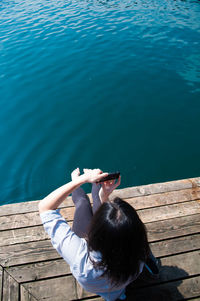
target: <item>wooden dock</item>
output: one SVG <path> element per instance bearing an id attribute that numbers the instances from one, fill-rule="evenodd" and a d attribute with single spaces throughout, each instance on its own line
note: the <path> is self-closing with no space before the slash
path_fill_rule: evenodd
<path id="1" fill-rule="evenodd" d="M 127 300 L 142 301 L 200 300 L 200 178 L 182 180 L 116 190 L 115 194 L 123 198 L 134 206 L 147 228 L 148 235 L 152 250 L 160 262 L 160 279 L 152 283 L 138 282 L 133 283 L 127 290 Z M 1 301 L 21 301 L 50 300 L 54 301 L 82 300 L 101 301 L 101 298 L 81 289 L 71 274 L 68 266 L 52 247 L 48 237 L 45 233 L 38 214 L 38 201 L 0 206 L 0 283 Z M 63 204 L 61 212 L 70 223 L 73 221 L 74 208 L 70 196 Z"/>

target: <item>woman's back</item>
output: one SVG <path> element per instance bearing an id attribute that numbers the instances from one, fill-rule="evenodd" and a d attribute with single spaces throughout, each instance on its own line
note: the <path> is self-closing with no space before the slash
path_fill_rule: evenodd
<path id="1" fill-rule="evenodd" d="M 145 261 L 148 255 L 149 250 L 145 226 L 144 226 L 134 208 L 132 207 L 126 202 L 119 198 L 115 198 L 112 202 L 103 203 L 93 217 L 91 222 L 87 240 L 88 242 L 88 247 L 89 251 L 96 251 L 101 253 L 101 260 L 97 262 L 93 262 L 94 267 L 99 269 L 104 270 L 104 276 L 107 276 L 110 280 L 112 284 L 118 284 L 126 282 L 131 277 L 135 277 L 140 271 L 141 262 Z"/>

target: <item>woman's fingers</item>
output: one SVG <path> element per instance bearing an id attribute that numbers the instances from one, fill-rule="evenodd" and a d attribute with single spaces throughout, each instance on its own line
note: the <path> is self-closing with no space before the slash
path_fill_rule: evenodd
<path id="1" fill-rule="evenodd" d="M 102 170 L 98 169 L 83 169 L 85 176 L 87 179 L 87 181 L 92 183 L 100 181 L 102 179 L 108 175 L 108 173 L 103 173 Z"/>

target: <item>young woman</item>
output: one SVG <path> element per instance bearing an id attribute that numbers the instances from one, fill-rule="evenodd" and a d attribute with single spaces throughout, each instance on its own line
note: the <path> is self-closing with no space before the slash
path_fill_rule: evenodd
<path id="1" fill-rule="evenodd" d="M 136 279 L 142 271 L 150 254 L 145 227 L 134 209 L 126 202 L 119 198 L 109 201 L 109 196 L 114 189 L 120 184 L 120 177 L 116 184 L 114 180 L 97 184 L 95 183 L 104 178 L 109 173 L 104 173 L 99 169 L 84 169 L 84 173 L 80 176 L 80 171 L 78 167 L 71 173 L 72 181 L 54 191 L 39 202 L 39 211 L 45 230 L 51 238 L 52 244 L 58 252 L 70 266 L 73 275 L 84 289 L 90 292 L 98 294 L 108 301 L 119 299 L 125 299 L 125 289 L 128 284 Z M 67 196 L 71 193 L 76 210 L 72 230 L 57 209 Z M 93 209 L 88 198 L 80 186 L 85 183 L 93 183 L 92 187 Z"/>

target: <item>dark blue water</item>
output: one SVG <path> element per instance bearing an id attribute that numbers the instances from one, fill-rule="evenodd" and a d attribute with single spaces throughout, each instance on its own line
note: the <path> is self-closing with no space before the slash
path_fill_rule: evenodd
<path id="1" fill-rule="evenodd" d="M 30 200 L 42 198 L 53 189 L 69 180 L 71 171 L 78 166 L 91 168 L 98 167 L 106 171 L 120 170 L 122 174 L 122 187 L 200 176 L 200 2 L 196 0 L 180 1 L 165 0 L 71 1 L 37 1 L 1 0 L 0 5 L 0 137 L 1 144 L 0 171 L 0 204 Z"/>

